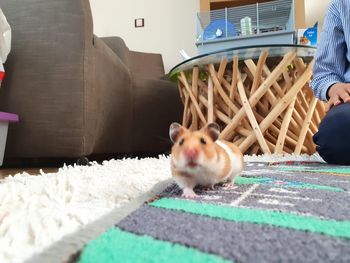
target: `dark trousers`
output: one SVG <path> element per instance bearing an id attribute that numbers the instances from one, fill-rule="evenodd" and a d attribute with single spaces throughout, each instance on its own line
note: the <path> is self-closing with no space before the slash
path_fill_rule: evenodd
<path id="1" fill-rule="evenodd" d="M 321 157 L 328 163 L 333 164 L 350 165 L 350 103 L 345 103 L 332 108 L 327 114 L 322 121 L 319 128 L 319 131 L 314 135 L 313 140 L 317 146 L 317 150 Z"/>

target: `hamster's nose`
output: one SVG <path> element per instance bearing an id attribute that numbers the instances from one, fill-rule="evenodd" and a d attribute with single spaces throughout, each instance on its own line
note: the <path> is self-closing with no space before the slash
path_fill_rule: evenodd
<path id="1" fill-rule="evenodd" d="M 196 159 L 198 155 L 198 151 L 196 149 L 192 148 L 188 149 L 187 149 L 185 153 L 187 157 L 187 158 L 192 160 Z"/>

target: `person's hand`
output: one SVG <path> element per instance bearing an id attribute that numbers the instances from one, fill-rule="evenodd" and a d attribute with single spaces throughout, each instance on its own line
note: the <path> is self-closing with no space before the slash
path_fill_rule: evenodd
<path id="1" fill-rule="evenodd" d="M 332 85 L 330 89 L 328 91 L 329 100 L 327 106 L 327 111 L 333 107 L 334 106 L 336 106 L 342 103 L 349 103 L 350 101 L 350 83 L 337 83 L 333 85 Z"/>

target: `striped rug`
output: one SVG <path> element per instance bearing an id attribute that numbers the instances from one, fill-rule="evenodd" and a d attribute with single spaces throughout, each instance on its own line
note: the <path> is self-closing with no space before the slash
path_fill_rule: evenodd
<path id="1" fill-rule="evenodd" d="M 160 194 L 150 200 L 95 239 L 89 241 L 73 260 L 80 263 L 113 262 L 350 262 L 350 168 L 314 163 L 286 162 L 266 164 L 260 163 L 247 163 L 244 172 L 237 178 L 233 187 L 229 188 L 218 186 L 212 191 L 196 189 L 199 198 L 191 200 L 181 198 L 181 190 L 173 183 Z"/>

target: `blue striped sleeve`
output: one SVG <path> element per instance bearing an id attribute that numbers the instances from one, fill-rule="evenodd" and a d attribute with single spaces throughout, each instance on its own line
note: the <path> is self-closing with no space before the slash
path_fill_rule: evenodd
<path id="1" fill-rule="evenodd" d="M 332 1 L 329 7 L 325 20 L 320 42 L 317 51 L 315 64 L 313 70 L 313 79 L 310 83 L 316 97 L 325 101 L 327 100 L 327 93 L 328 89 L 333 83 L 344 82 L 344 76 L 346 69 L 346 46 L 343 28 L 336 1 Z"/>

